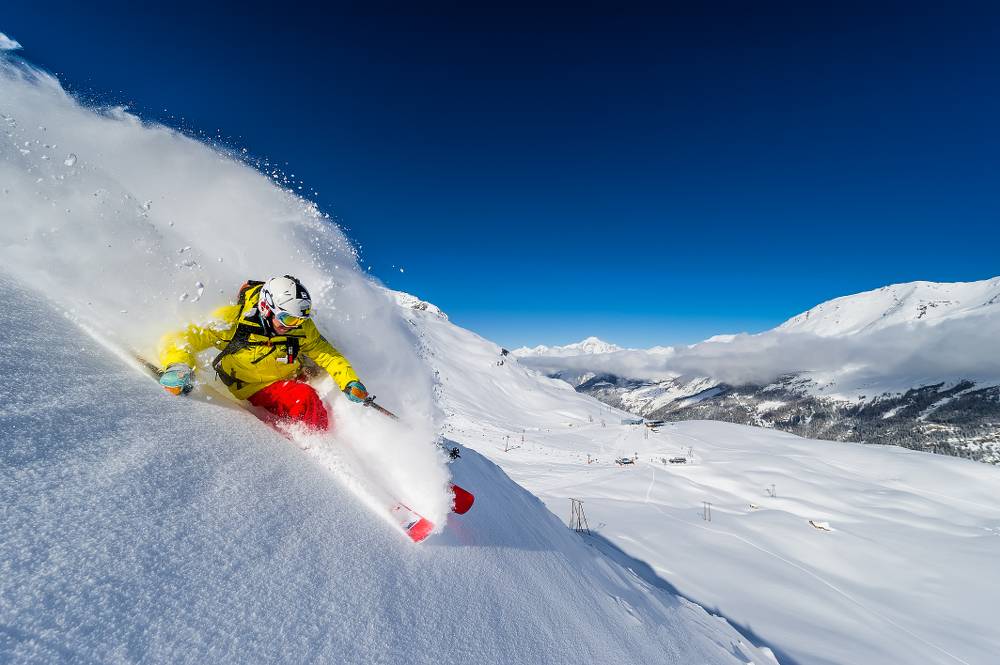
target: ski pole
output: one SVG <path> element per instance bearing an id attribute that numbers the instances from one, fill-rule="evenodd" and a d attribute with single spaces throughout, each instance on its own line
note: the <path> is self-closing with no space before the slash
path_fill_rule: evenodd
<path id="1" fill-rule="evenodd" d="M 148 371 L 158 379 L 162 376 L 163 372 L 159 367 L 150 361 L 133 351 L 130 351 L 130 353 L 136 361 L 140 363 Z"/>
<path id="2" fill-rule="evenodd" d="M 399 420 L 399 417 L 375 402 L 375 396 L 369 396 L 364 399 L 363 406 L 373 408 L 377 411 L 395 420 Z"/>

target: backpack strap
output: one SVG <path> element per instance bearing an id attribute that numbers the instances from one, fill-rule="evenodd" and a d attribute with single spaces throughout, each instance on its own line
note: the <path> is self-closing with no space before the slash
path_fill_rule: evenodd
<path id="1" fill-rule="evenodd" d="M 244 382 L 224 370 L 221 365 L 222 360 L 227 356 L 247 347 L 253 346 L 270 345 L 270 342 L 250 342 L 250 334 L 266 334 L 266 331 L 262 325 L 242 316 L 244 307 L 248 298 L 251 298 L 258 293 L 264 282 L 255 280 L 247 280 L 239 290 L 237 298 L 238 312 L 236 322 L 236 328 L 232 337 L 225 348 L 220 352 L 212 362 L 212 366 L 221 381 L 228 387 L 236 384 L 237 389 L 243 388 Z"/>
<path id="2" fill-rule="evenodd" d="M 227 386 L 236 385 L 237 389 L 241 389 L 245 383 L 223 369 L 221 363 L 224 358 L 245 348 L 256 346 L 271 346 L 271 342 L 253 342 L 249 339 L 251 334 L 262 334 L 264 329 L 260 326 L 255 326 L 240 322 L 237 326 L 233 336 L 225 347 L 212 362 L 212 366 L 223 383 Z"/>

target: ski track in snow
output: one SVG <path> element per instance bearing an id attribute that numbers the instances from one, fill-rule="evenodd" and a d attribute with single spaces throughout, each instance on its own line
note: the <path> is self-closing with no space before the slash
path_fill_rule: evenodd
<path id="1" fill-rule="evenodd" d="M 650 482 L 647 488 L 645 497 L 644 502 L 649 504 L 651 494 L 656 482 L 656 469 L 653 467 L 651 467 L 652 472 Z"/>

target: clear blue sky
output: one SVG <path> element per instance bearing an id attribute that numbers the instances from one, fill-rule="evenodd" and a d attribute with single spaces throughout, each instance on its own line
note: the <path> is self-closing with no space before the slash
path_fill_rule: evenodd
<path id="1" fill-rule="evenodd" d="M 410 3 L 358 9 L 307 7 L 272 2 L 253 8 L 103 3 L 99 11 L 74 3 L 5 3 L 0 29 L 23 44 L 25 57 L 59 74 L 69 88 L 99 103 L 128 103 L 143 116 L 212 135 L 220 127 L 235 145 L 288 164 L 361 247 L 366 265 L 388 285 L 434 301 L 457 322 L 505 345 L 570 342 L 592 334 L 626 346 L 693 342 L 715 333 L 763 330 L 823 300 L 900 281 L 980 279 L 996 275 L 1000 213 L 1000 4 L 716 3 L 700 8 L 627 9 L 620 3 L 592 9 L 470 8 L 458 4 L 417 12 Z"/>

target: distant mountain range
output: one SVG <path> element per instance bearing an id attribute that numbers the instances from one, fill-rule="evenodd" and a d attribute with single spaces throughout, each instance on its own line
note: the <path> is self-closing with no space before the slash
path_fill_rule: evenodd
<path id="1" fill-rule="evenodd" d="M 592 337 L 574 345 L 516 350 L 520 362 L 615 406 L 648 418 L 670 420 L 709 419 L 776 428 L 809 437 L 903 446 L 1000 463 L 1000 284 L 1000 277 L 972 283 L 911 282 L 827 301 L 786 321 L 775 329 L 755 335 L 720 335 L 689 347 L 661 347 L 645 350 L 624 349 Z"/>

